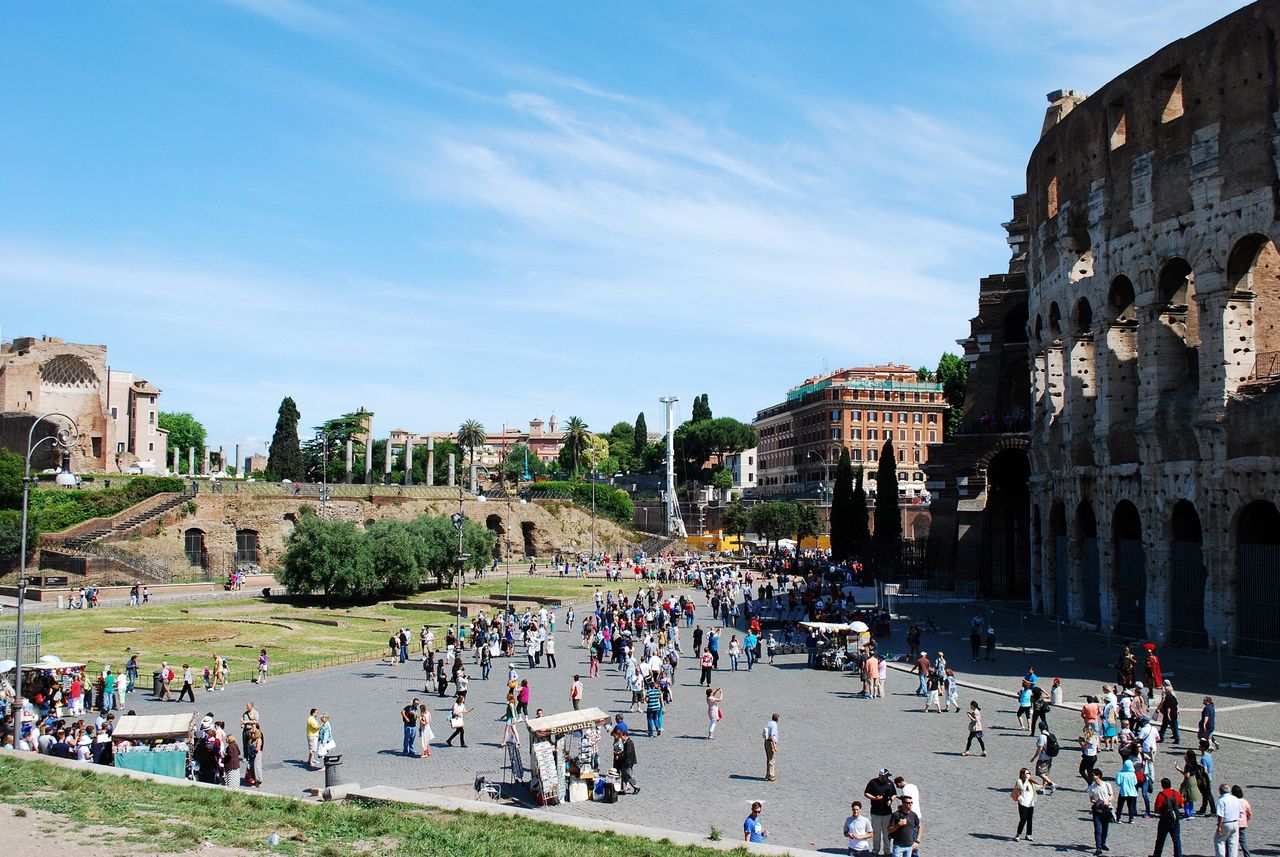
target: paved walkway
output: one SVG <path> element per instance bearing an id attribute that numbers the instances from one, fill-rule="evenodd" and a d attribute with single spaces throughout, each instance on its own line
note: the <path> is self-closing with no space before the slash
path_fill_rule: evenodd
<path id="1" fill-rule="evenodd" d="M 872 701 L 855 698 L 861 683 L 846 674 L 806 670 L 804 656 L 795 654 L 748 672 L 718 671 L 714 681 L 725 689 L 724 717 L 714 742 L 705 740 L 705 707 L 692 658 L 683 660 L 676 696 L 662 737 L 644 737 L 644 715 L 626 715 L 636 737 L 642 793 L 611 804 L 568 804 L 544 810 L 707 834 L 713 826 L 736 839 L 752 799 L 764 801 L 764 822 L 774 844 L 844 853 L 840 829 L 850 805 L 877 769 L 884 765 L 921 787 L 926 853 L 992 854 L 1019 847 L 1000 840 L 1013 832 L 1017 816 L 1007 793 L 1033 745 L 1016 725 L 1010 700 L 995 693 L 965 690 L 961 699 L 977 699 L 986 713 L 989 758 L 962 758 L 964 717 L 924 714 L 910 678 L 891 673 L 888 698 Z M 273 678 L 262 686 L 243 683 L 218 693 L 199 692 L 197 705 L 234 725 L 249 698 L 262 713 L 267 743 L 266 790 L 293 795 L 322 784 L 323 774 L 305 770 L 304 720 L 312 705 L 331 715 L 347 781 L 407 788 L 468 787 L 476 772 L 499 770 L 504 661 L 498 661 L 489 683 L 472 678 L 470 700 L 477 710 L 468 717 L 468 749 L 445 747 L 448 700 L 421 694 L 419 662 L 402 665 L 377 662 Z M 1274 769 L 1280 750 L 1227 741 L 1217 756 L 1219 779 L 1244 785 L 1259 815 L 1249 837 L 1262 854 L 1280 839 Z M 1038 807 L 1036 837 L 1038 846 L 1074 850 L 1093 841 L 1080 781 L 1072 777 L 1077 761 L 1065 743 L 1057 766 L 1062 789 Z M 563 615 L 557 632 L 560 669 L 520 670 L 533 686 L 532 706 L 552 713 L 569 708 L 568 691 L 575 669 L 585 676 L 585 652 L 563 627 Z M 438 739 L 428 760 L 400 756 L 399 709 L 416 693 L 431 701 Z M 629 696 L 617 671 L 606 666 L 599 679 L 587 680 L 585 704 L 625 712 Z M 967 652 L 948 652 L 962 677 L 1001 687 L 1025 666 L 1021 652 L 1005 654 L 983 674 L 967 675 Z M 1155 831 L 1153 820 L 1114 829 L 1111 854 L 1148 855 Z M 765 783 L 761 728 L 774 710 L 781 715 L 780 781 Z M 1187 854 L 1211 854 L 1212 824 L 1196 820 L 1184 826 Z M 1078 715 L 1061 711 L 1050 721 L 1069 742 Z M 179 706 L 137 698 L 129 701 L 140 713 L 179 710 Z M 1172 748 L 1163 745 L 1157 775 L 1171 774 Z M 706 628 L 710 619 L 699 595 L 698 621 Z M 1104 758 L 1104 770 L 1111 775 L 1117 767 L 1113 756 Z M 682 629 L 682 640 L 690 647 L 690 631 Z"/>

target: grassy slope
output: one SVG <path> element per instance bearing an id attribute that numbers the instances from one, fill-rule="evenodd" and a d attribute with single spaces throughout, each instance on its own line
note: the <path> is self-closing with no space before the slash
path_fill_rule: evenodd
<path id="1" fill-rule="evenodd" d="M 179 851 L 204 842 L 255 850 L 267 850 L 266 840 L 273 831 L 280 834 L 279 854 L 348 857 L 353 853 L 384 854 L 400 857 L 514 855 L 525 857 L 713 857 L 727 852 L 678 846 L 669 842 L 582 831 L 569 827 L 511 817 L 396 808 L 312 804 L 240 792 L 180 787 L 64 769 L 35 760 L 0 757 L 0 801 L 66 816 L 74 823 L 117 826 L 127 830 L 126 841 L 163 850 Z M 746 855 L 745 849 L 735 849 L 731 854 Z M 302 842 L 290 837 L 301 833 Z"/>

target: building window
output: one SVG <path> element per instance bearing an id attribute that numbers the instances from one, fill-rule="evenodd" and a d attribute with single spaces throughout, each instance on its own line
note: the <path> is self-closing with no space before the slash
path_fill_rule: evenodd
<path id="1" fill-rule="evenodd" d="M 149 443 L 148 446 L 148 450 L 150 451 L 154 451 L 154 443 Z"/>
<path id="2" fill-rule="evenodd" d="M 862 462 L 862 449 L 858 448 L 852 449 L 852 460 L 856 462 Z"/>
<path id="3" fill-rule="evenodd" d="M 862 428 L 852 428 L 851 431 L 851 439 L 858 440 L 862 439 Z"/>
<path id="4" fill-rule="evenodd" d="M 906 451 L 902 449 L 898 449 L 898 458 L 899 462 L 905 463 L 906 459 Z"/>
<path id="5" fill-rule="evenodd" d="M 919 450 L 915 450 L 914 455 L 914 459 L 917 464 L 921 462 L 921 453 Z"/>
<path id="6" fill-rule="evenodd" d="M 878 419 L 878 411 L 869 411 L 867 414 L 867 420 L 870 422 L 876 422 Z"/>
<path id="7" fill-rule="evenodd" d="M 874 462 L 878 460 L 878 450 L 872 449 L 868 451 L 868 461 Z"/>
<path id="8" fill-rule="evenodd" d="M 832 422 L 838 422 L 840 419 L 840 412 L 837 410 L 832 410 L 830 418 Z"/>
<path id="9" fill-rule="evenodd" d="M 908 422 L 908 414 L 905 412 L 899 412 L 899 422 L 904 423 Z"/>
<path id="10" fill-rule="evenodd" d="M 912 416 L 912 422 L 915 424 L 922 424 L 922 414 L 919 412 L 914 412 Z"/>
<path id="11" fill-rule="evenodd" d="M 898 434 L 898 440 L 904 442 L 906 441 L 906 429 L 899 429 Z"/>
<path id="12" fill-rule="evenodd" d="M 125 453 L 125 442 L 117 442 L 117 448 L 116 453 Z M 97 457 L 96 455 L 95 453 L 95 457 Z"/>
<path id="13" fill-rule="evenodd" d="M 914 439 L 916 443 L 921 442 L 922 438 L 922 432 L 919 430 L 914 430 Z"/>
<path id="14" fill-rule="evenodd" d="M 856 410 L 851 412 L 851 419 L 856 422 L 862 420 L 861 411 Z"/>
<path id="15" fill-rule="evenodd" d="M 938 421 L 938 415 L 935 413 L 929 413 L 927 421 L 930 424 L 936 424 Z"/>
<path id="16" fill-rule="evenodd" d="M 937 441 L 937 434 L 936 430 L 930 430 L 928 434 L 929 434 L 929 442 L 934 443 Z"/>
<path id="17" fill-rule="evenodd" d="M 149 418 L 148 422 L 151 424 L 155 424 L 155 411 L 151 411 L 149 414 Z"/>
<path id="18" fill-rule="evenodd" d="M 873 441 L 878 439 L 878 432 L 876 428 L 871 428 L 867 430 L 867 439 Z"/>
<path id="19" fill-rule="evenodd" d="M 111 409 L 111 416 L 113 420 L 118 418 L 118 408 L 113 406 Z"/>
<path id="20" fill-rule="evenodd" d="M 236 562 L 257 563 L 259 558 L 258 549 L 258 532 L 253 530 L 236 530 Z"/>
<path id="21" fill-rule="evenodd" d="M 754 460 L 755 456 L 748 456 L 748 464 L 749 466 L 754 465 L 755 461 Z"/>
<path id="22" fill-rule="evenodd" d="M 1127 138 L 1127 120 L 1123 100 L 1116 100 L 1107 107 L 1107 118 L 1109 130 L 1110 149 L 1115 150 L 1125 145 Z"/>
<path id="23" fill-rule="evenodd" d="M 193 566 L 201 566 L 205 564 L 204 532 L 196 528 L 185 530 L 184 537 L 184 549 L 189 564 Z"/>
<path id="24" fill-rule="evenodd" d="M 750 473 L 749 472 L 747 481 L 750 482 L 754 482 L 755 480 L 755 475 L 754 473 Z"/>
<path id="25" fill-rule="evenodd" d="M 1049 219 L 1056 217 L 1059 211 L 1059 181 L 1057 175 L 1053 174 L 1049 180 L 1046 191 L 1046 204 L 1047 216 Z M 1049 164 L 1050 170 L 1056 170 L 1056 165 L 1051 158 Z"/>
<path id="26" fill-rule="evenodd" d="M 1161 122 L 1166 123 L 1181 117 L 1184 113 L 1183 98 L 1183 81 L 1179 70 L 1175 69 L 1162 75 L 1159 82 L 1160 87 L 1161 111 Z"/>
<path id="27" fill-rule="evenodd" d="M 831 440 L 842 440 L 842 430 L 839 428 L 832 428 L 831 431 Z"/>

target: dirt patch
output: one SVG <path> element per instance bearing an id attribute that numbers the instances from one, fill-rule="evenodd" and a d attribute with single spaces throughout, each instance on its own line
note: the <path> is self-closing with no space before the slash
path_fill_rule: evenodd
<path id="1" fill-rule="evenodd" d="M 4 842 L 5 857 L 47 857 L 52 843 L 56 842 L 58 851 L 66 851 L 68 845 L 73 845 L 72 852 L 79 857 L 118 857 L 124 850 L 137 855 L 157 855 L 165 852 L 139 847 L 131 843 L 127 849 L 121 849 L 121 835 L 128 835 L 131 831 L 103 826 L 81 825 L 66 818 L 42 811 L 0 804 L 0 842 Z M 242 849 L 204 845 L 196 838 L 192 844 L 202 857 L 253 857 L 254 852 Z"/>

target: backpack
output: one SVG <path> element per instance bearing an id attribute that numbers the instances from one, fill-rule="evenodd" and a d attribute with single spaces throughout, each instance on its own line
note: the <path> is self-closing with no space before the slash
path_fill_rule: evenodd
<path id="1" fill-rule="evenodd" d="M 1053 758 L 1059 754 L 1060 750 L 1060 746 L 1055 734 L 1049 731 L 1046 735 L 1046 742 L 1045 751 L 1048 757 Z"/>

